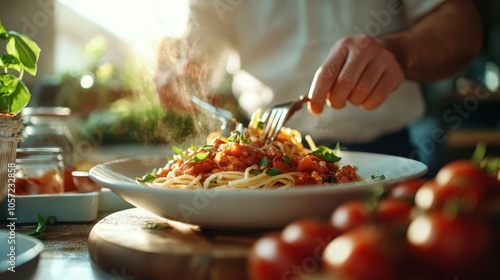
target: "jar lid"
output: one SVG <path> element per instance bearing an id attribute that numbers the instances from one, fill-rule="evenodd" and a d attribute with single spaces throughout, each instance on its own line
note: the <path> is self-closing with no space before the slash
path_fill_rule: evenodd
<path id="1" fill-rule="evenodd" d="M 45 107 L 27 107 L 23 109 L 21 114 L 23 119 L 26 124 L 32 124 L 49 125 L 54 124 L 52 125 L 64 124 L 66 120 L 71 114 L 71 109 L 67 107 Z"/>
<path id="2" fill-rule="evenodd" d="M 58 147 L 44 147 L 42 148 L 19 148 L 15 151 L 17 152 L 16 157 L 16 163 L 20 164 L 37 163 L 52 163 L 54 162 L 62 164 L 63 157 L 62 156 L 62 149 Z"/>
<path id="3" fill-rule="evenodd" d="M 67 107 L 46 107 L 43 106 L 39 107 L 27 107 L 22 110 L 22 115 L 27 116 L 69 116 L 71 113 L 71 109 Z"/>
<path id="4" fill-rule="evenodd" d="M 62 154 L 63 151 L 61 147 L 57 147 L 53 146 L 55 147 L 43 147 L 23 148 L 17 148 L 17 157 L 24 157 L 32 155 L 58 155 Z"/>

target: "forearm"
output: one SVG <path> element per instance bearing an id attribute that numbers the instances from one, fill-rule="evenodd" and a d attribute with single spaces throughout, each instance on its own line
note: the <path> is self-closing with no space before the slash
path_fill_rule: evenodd
<path id="1" fill-rule="evenodd" d="M 223 48 L 215 49 L 215 47 L 208 49 L 209 44 L 203 45 L 203 49 L 193 47 L 189 42 L 184 42 L 177 39 L 165 38 L 160 46 L 158 57 L 157 68 L 154 81 L 159 100 L 165 107 L 179 112 L 190 113 L 195 109 L 190 101 L 191 93 L 203 98 L 214 90 L 220 79 L 226 57 Z"/>
<path id="2" fill-rule="evenodd" d="M 391 50 L 399 61 L 407 79 L 423 82 L 429 82 L 438 80 L 449 76 L 456 72 L 480 52 L 482 41 L 482 27 L 480 18 L 473 4 L 468 0 L 448 0 L 418 21 L 407 31 L 380 37 L 379 40 Z"/>

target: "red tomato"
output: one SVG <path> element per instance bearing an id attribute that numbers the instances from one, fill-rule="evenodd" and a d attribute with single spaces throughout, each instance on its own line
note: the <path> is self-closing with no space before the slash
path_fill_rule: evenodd
<path id="1" fill-rule="evenodd" d="M 315 266 L 314 269 L 318 269 L 318 262 L 311 261 L 308 256 L 302 254 L 301 249 L 293 245 L 283 241 L 279 233 L 272 233 L 264 236 L 258 239 L 251 248 L 248 260 L 248 275 L 250 280 L 261 280 L 292 279 L 295 277 L 300 279 L 303 272 L 310 268 L 309 261 Z"/>
<path id="2" fill-rule="evenodd" d="M 392 198 L 387 198 L 379 201 L 376 207 L 375 214 L 376 212 L 376 222 L 386 225 L 393 225 L 397 224 L 402 225 L 408 225 L 411 220 L 413 210 L 413 206 L 408 203 L 404 201 Z"/>
<path id="3" fill-rule="evenodd" d="M 480 168 L 470 161 L 466 160 L 456 160 L 445 165 L 440 169 L 436 175 L 436 180 L 438 184 L 442 186 L 451 185 L 455 187 L 461 188 L 465 188 L 473 186 L 481 186 L 485 182 L 486 178 L 486 174 Z"/>
<path id="4" fill-rule="evenodd" d="M 383 244 L 384 234 L 382 228 L 366 225 L 347 232 L 334 239 L 326 248 L 323 254 L 323 261 L 326 271 L 341 279 L 350 280 L 361 280 L 370 279 L 375 280 L 379 279 L 388 280 L 395 278 L 395 267 L 391 257 Z"/>
<path id="5" fill-rule="evenodd" d="M 416 193 L 421 186 L 425 183 L 425 180 L 421 178 L 416 178 L 418 179 L 412 179 L 400 182 L 395 184 L 391 190 L 390 193 L 390 197 L 406 201 L 414 204 L 414 200 Z"/>
<path id="6" fill-rule="evenodd" d="M 369 218 L 369 213 L 366 202 L 362 200 L 351 200 L 343 203 L 336 207 L 333 212 L 330 219 L 332 226 L 341 232 L 345 232 L 355 228 L 368 222 Z"/>
<path id="7" fill-rule="evenodd" d="M 494 177 L 496 176 L 489 175 L 487 178 L 487 188 L 485 196 L 489 199 L 493 198 L 500 197 L 500 178 Z"/>
<path id="8" fill-rule="evenodd" d="M 413 209 L 412 205 L 400 200 L 392 198 L 388 198 L 379 200 L 373 211 L 370 211 L 369 207 L 366 201 L 356 200 L 346 202 L 338 206 L 333 212 L 331 216 L 330 222 L 335 229 L 342 233 L 368 223 L 374 222 L 386 225 L 399 224 L 409 224 L 412 215 Z"/>
<path id="9" fill-rule="evenodd" d="M 445 202 L 451 200 L 453 197 L 458 195 L 456 190 L 449 188 L 440 188 L 435 180 L 431 179 L 423 184 L 416 193 L 415 198 L 415 202 L 416 206 L 423 210 L 438 209 L 442 209 Z"/>
<path id="10" fill-rule="evenodd" d="M 458 272 L 469 268 L 485 255 L 490 244 L 490 232 L 485 223 L 481 223 L 460 217 L 452 217 L 440 212 L 433 212 L 419 216 L 413 220 L 408 229 L 407 234 L 408 241 L 411 249 L 417 258 L 424 262 L 428 262 L 445 271 L 452 272 Z"/>
<path id="11" fill-rule="evenodd" d="M 457 160 L 447 164 L 440 169 L 436 175 L 435 181 L 438 187 L 446 189 L 442 192 L 450 196 L 463 202 L 469 211 L 473 210 L 483 200 L 486 187 L 488 180 L 487 175 L 477 166 L 470 161 L 464 160 Z"/>
<path id="12" fill-rule="evenodd" d="M 302 219 L 291 223 L 284 228 L 281 234 L 282 239 L 286 242 L 302 250 L 304 255 L 311 256 L 320 261 L 324 249 L 328 244 L 331 241 L 341 233 L 328 223 L 312 219 Z"/>
<path id="13" fill-rule="evenodd" d="M 465 213 L 469 213 L 474 211 L 482 200 L 482 191 L 479 187 L 467 188 L 459 188 L 449 185 L 445 185 L 443 186 L 438 184 L 437 180 L 432 179 L 426 182 L 417 192 L 415 198 L 415 203 L 418 208 L 425 210 L 441 210 L 449 213 L 447 214 Z"/>

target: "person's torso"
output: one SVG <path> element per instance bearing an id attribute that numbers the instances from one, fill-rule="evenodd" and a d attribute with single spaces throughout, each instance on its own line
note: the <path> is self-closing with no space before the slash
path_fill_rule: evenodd
<path id="1" fill-rule="evenodd" d="M 271 89 L 272 98 L 255 98 L 255 107 L 266 107 L 291 100 L 308 93 L 314 73 L 326 58 L 332 45 L 342 37 L 355 34 L 365 34 L 374 37 L 402 30 L 408 21 L 407 12 L 399 0 L 317 0 L 313 1 L 303 0 L 293 0 L 279 1 L 259 0 L 245 1 L 232 1 L 232 6 L 218 14 L 219 27 L 228 38 L 230 46 L 239 52 L 241 67 Z M 359 107 L 349 106 L 341 110 L 326 108 L 320 116 L 312 116 L 304 109 L 291 121 L 288 125 L 315 137 L 322 138 L 334 136 L 340 140 L 351 142 L 368 140 L 388 131 L 392 131 L 402 127 L 423 114 L 423 103 L 417 84 L 406 82 L 392 94 L 381 107 L 373 111 L 366 111 Z"/>

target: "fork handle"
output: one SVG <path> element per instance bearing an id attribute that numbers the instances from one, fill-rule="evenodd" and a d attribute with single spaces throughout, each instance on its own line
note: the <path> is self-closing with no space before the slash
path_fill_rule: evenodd
<path id="1" fill-rule="evenodd" d="M 191 101 L 197 105 L 204 110 L 213 114 L 224 118 L 229 120 L 233 118 L 233 116 L 231 112 L 220 108 L 218 108 L 202 100 L 194 95 L 191 95 Z"/>

